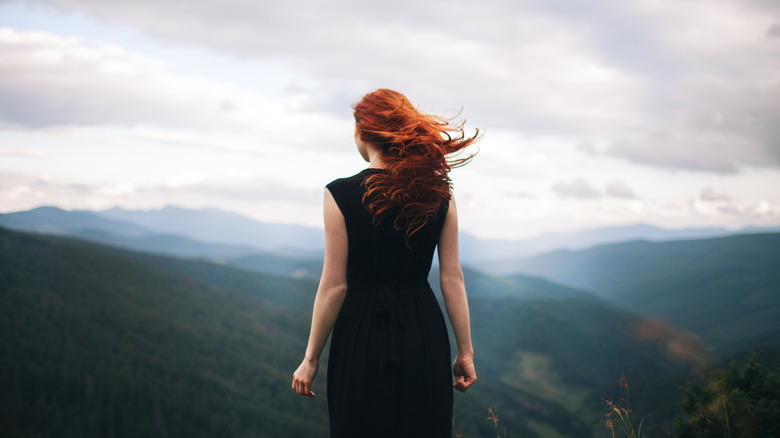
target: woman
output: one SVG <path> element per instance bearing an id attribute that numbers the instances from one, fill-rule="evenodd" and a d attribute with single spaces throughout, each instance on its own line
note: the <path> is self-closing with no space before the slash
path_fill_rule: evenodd
<path id="1" fill-rule="evenodd" d="M 457 214 L 450 189 L 449 169 L 467 163 L 472 156 L 451 160 L 445 158 L 478 140 L 478 134 L 466 138 L 461 125 L 450 125 L 445 119 L 420 113 L 403 94 L 381 89 L 367 95 L 354 106 L 357 149 L 370 166 L 352 177 L 335 180 L 326 186 L 324 205 L 326 245 L 323 271 L 314 304 L 311 330 L 304 360 L 293 375 L 292 387 L 298 394 L 314 397 L 311 386 L 319 366 L 319 358 L 328 336 L 332 333 L 327 375 L 327 389 L 331 437 L 451 437 L 452 388 L 464 392 L 476 381 L 466 292 L 458 255 Z M 455 383 L 450 376 L 450 350 L 445 320 L 427 280 L 434 251 L 438 244 L 441 292 L 456 339 L 457 353 L 452 367 Z"/>

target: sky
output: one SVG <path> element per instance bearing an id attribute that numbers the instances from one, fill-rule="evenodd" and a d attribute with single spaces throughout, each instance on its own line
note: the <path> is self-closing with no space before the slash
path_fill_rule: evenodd
<path id="1" fill-rule="evenodd" d="M 780 2 L 773 0 L 595 0 L 337 1 L 172 0 L 0 0 L 0 213 L 51 205 L 67 209 L 156 209 L 168 205 L 190 208 L 218 208 L 264 221 L 321 227 L 323 186 L 335 178 L 355 174 L 366 166 L 355 149 L 351 104 L 378 87 L 402 91 L 422 111 L 465 120 L 467 133 L 479 129 L 485 137 L 471 150 L 478 154 L 468 166 L 451 171 L 462 229 L 481 238 L 523 239 L 543 233 L 642 223 L 668 228 L 780 226 Z"/>

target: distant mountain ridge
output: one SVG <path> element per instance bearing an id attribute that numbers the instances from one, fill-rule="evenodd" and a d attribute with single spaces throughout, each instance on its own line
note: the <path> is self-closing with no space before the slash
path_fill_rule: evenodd
<path id="1" fill-rule="evenodd" d="M 263 223 L 237 214 L 210 208 L 198 210 L 170 206 L 155 210 L 128 210 L 117 208 L 100 211 L 68 211 L 53 207 L 40 207 L 28 211 L 0 214 L 0 225 L 18 230 L 54 234 L 72 235 L 94 241 L 142 251 L 188 257 L 227 258 L 245 257 L 264 252 L 280 253 L 299 258 L 320 258 L 324 247 L 324 234 L 322 229 L 298 225 Z M 761 228 L 751 227 L 740 230 L 730 230 L 721 228 L 665 229 L 645 224 L 635 224 L 564 233 L 546 233 L 530 239 L 516 240 L 480 239 L 462 232 L 460 238 L 461 256 L 463 263 L 492 273 L 508 273 L 512 271 L 499 271 L 502 264 L 494 262 L 509 258 L 534 255 L 560 249 L 582 249 L 604 244 L 637 240 L 662 241 L 696 239 L 744 233 L 780 231 L 780 227 Z"/>
<path id="2" fill-rule="evenodd" d="M 276 251 L 290 250 L 319 252 L 324 246 L 324 234 L 321 229 L 299 225 L 260 222 L 241 215 L 212 208 L 196 210 L 172 206 L 168 206 L 158 210 L 128 210 L 117 208 L 95 212 L 98 216 L 108 219 L 121 221 L 133 224 L 157 233 L 173 234 L 204 242 L 252 246 L 263 250 Z"/>
<path id="3" fill-rule="evenodd" d="M 0 214 L 0 225 L 16 230 L 48 234 L 68 235 L 79 230 L 97 230 L 123 237 L 137 237 L 150 234 L 149 230 L 129 222 L 106 218 L 102 217 L 93 211 L 67 211 L 57 207 L 45 206 L 26 211 L 11 213 Z"/>
<path id="4" fill-rule="evenodd" d="M 467 234 L 461 234 L 462 260 L 484 271 L 495 273 L 512 273 L 511 269 L 503 269 L 504 264 L 494 262 L 511 258 L 532 256 L 559 250 L 579 250 L 607 244 L 626 242 L 641 240 L 655 242 L 702 239 L 739 234 L 763 233 L 780 231 L 780 226 L 772 227 L 746 227 L 736 230 L 715 227 L 699 228 L 667 229 L 641 223 L 626 225 L 603 227 L 572 232 L 545 233 L 529 239 L 505 241 L 495 239 L 481 240 Z"/>
<path id="5" fill-rule="evenodd" d="M 777 234 L 750 234 L 711 238 L 700 237 L 715 230 L 687 230 L 698 239 L 661 242 L 636 241 L 602 245 L 580 250 L 559 250 L 530 257 L 498 260 L 479 257 L 480 249 L 494 256 L 501 251 L 489 251 L 489 243 L 463 235 L 463 261 L 471 296 L 541 298 L 538 289 L 559 297 L 584 298 L 582 290 L 613 304 L 647 316 L 660 318 L 699 334 L 724 354 L 736 353 L 746 343 L 753 345 L 780 345 L 780 327 L 775 314 L 780 314 L 780 274 L 773 274 L 780 259 L 780 242 L 773 243 Z M 158 233 L 169 232 L 177 225 L 191 235 L 214 229 L 228 228 L 236 236 L 241 235 L 242 224 L 251 224 L 257 236 L 277 230 L 273 225 L 259 223 L 232 213 L 171 208 L 149 212 L 132 212 L 116 209 L 99 212 L 77 211 L 69 212 L 48 206 L 25 212 L 0 215 L 0 224 L 23 230 L 68 235 L 131 250 L 182 257 L 215 260 L 257 272 L 316 281 L 321 271 L 321 249 L 309 251 L 287 249 L 284 255 L 250 246 L 203 242 L 174 234 L 157 234 L 143 226 L 154 226 Z M 658 230 L 653 226 L 621 227 L 619 233 L 593 230 L 592 235 L 627 237 L 641 231 L 649 235 Z M 522 273 L 528 276 L 486 275 L 482 273 Z M 309 229 L 304 238 L 322 234 L 321 230 Z M 507 249 L 517 242 L 492 242 Z M 224 218 L 235 226 L 219 226 L 219 218 Z M 296 226 L 282 226 L 285 233 L 295 232 Z M 728 312 L 739 317 L 725 317 Z M 163 221 L 159 216 L 169 214 Z M 223 275 L 209 268 L 217 276 Z"/>
<path id="6" fill-rule="evenodd" d="M 502 269 L 543 278 L 578 289 L 588 290 L 611 303 L 641 314 L 666 320 L 697 333 L 725 354 L 736 353 L 747 343 L 758 345 L 780 345 L 780 233 L 737 235 L 688 241 L 648 242 L 641 241 L 606 245 L 579 251 L 562 250 L 531 257 L 504 261 Z"/>
<path id="7" fill-rule="evenodd" d="M 204 214 L 197 210 L 170 208 L 148 212 L 136 212 L 114 209 L 101 212 L 89 211 L 68 211 L 55 207 L 40 207 L 29 211 L 0 214 L 0 224 L 14 230 L 76 237 L 113 246 L 158 254 L 215 259 L 237 258 L 262 255 L 273 251 L 274 246 L 277 250 L 319 258 L 322 251 L 317 240 L 322 238 L 322 230 L 310 229 L 303 233 L 296 233 L 299 228 L 306 230 L 306 227 L 283 225 L 263 224 L 229 213 L 209 211 Z M 213 230 L 226 234 L 233 233 L 228 242 L 214 240 Z M 246 229 L 246 238 L 238 239 Z M 226 221 L 224 225 L 219 225 L 222 218 Z M 219 231 L 230 228 L 231 232 Z"/>

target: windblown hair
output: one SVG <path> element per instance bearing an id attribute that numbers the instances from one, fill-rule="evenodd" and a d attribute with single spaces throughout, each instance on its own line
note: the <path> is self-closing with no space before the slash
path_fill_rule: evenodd
<path id="1" fill-rule="evenodd" d="M 452 119 L 420 113 L 403 94 L 387 89 L 379 89 L 365 96 L 353 106 L 358 136 L 362 141 L 376 145 L 388 172 L 373 174 L 365 180 L 366 191 L 363 200 L 377 225 L 389 211 L 398 211 L 393 224 L 396 229 L 405 231 L 406 241 L 440 211 L 444 203 L 450 200 L 451 179 L 448 174 L 451 169 L 465 165 L 473 158 L 473 154 L 461 157 L 447 157 L 460 152 L 480 138 L 479 130 L 471 137 L 466 137 L 463 128 L 464 122 L 456 123 Z"/>

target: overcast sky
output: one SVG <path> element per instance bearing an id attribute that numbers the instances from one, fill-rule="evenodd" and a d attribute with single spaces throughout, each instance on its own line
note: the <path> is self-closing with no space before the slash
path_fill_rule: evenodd
<path id="1" fill-rule="evenodd" d="M 538 233 L 644 222 L 668 228 L 780 224 L 780 3 L 775 0 L 649 0 L 533 1 L 515 0 L 445 1 L 191 0 L 44 0 L 19 2 L 0 0 L 0 213 L 53 204 L 68 209 L 215 207 L 266 221 L 321 226 L 322 187 L 336 177 L 352 175 L 365 166 L 354 148 L 351 105 L 366 93 L 383 86 L 401 91 L 424 111 L 463 117 L 468 131 L 478 128 L 485 133 L 472 164 L 452 172 L 463 230 L 482 237 L 524 238 Z"/>

